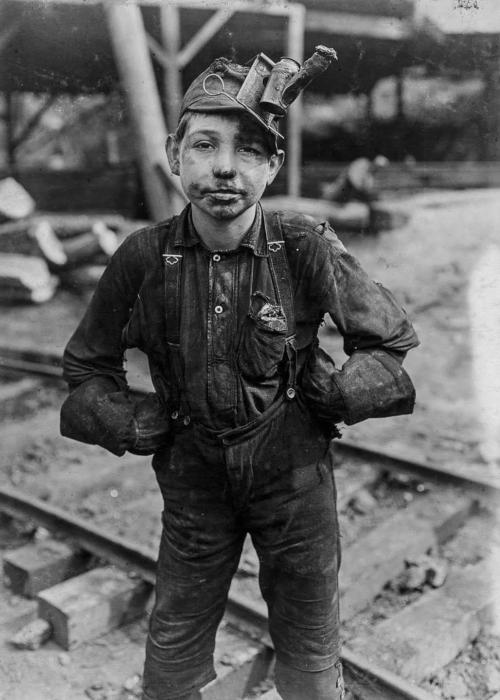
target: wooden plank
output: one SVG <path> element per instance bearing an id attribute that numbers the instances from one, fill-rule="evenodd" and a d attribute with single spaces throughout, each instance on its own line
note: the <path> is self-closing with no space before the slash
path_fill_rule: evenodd
<path id="1" fill-rule="evenodd" d="M 415 501 L 403 510 L 398 512 L 352 545 L 343 553 L 339 579 L 341 617 L 346 620 L 366 607 L 383 586 L 403 569 L 405 560 L 418 556 L 445 539 L 449 536 L 451 523 L 455 529 L 466 520 L 474 506 L 473 500 L 466 496 L 449 498 L 445 503 L 442 497 L 431 495 Z"/>
<path id="2" fill-rule="evenodd" d="M 81 551 L 75 551 L 62 542 L 50 539 L 45 541 L 27 545 L 8 552 L 4 556 L 3 565 L 4 577 L 8 580 L 13 593 L 29 597 L 33 597 L 42 590 L 51 587 L 72 576 L 80 574 L 88 568 L 90 557 Z"/>
<path id="3" fill-rule="evenodd" d="M 143 613 L 150 597 L 152 586 L 137 578 L 131 578 L 125 573 L 114 566 L 98 568 L 59 584 L 38 594 L 38 615 L 52 625 L 56 642 L 66 649 L 72 649 L 85 641 L 101 635 L 137 617 Z"/>
<path id="4" fill-rule="evenodd" d="M 418 600 L 391 618 L 376 625 L 361 637 L 349 643 L 349 649 L 405 678 L 419 682 L 452 661 L 480 632 L 484 619 L 500 598 L 500 582 L 493 573 L 499 562 L 500 550 L 497 555 L 453 573 L 442 588 L 425 594 Z"/>

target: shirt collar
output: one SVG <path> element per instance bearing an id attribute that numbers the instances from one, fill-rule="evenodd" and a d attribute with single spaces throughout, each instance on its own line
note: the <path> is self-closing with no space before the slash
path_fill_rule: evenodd
<path id="1" fill-rule="evenodd" d="M 261 205 L 259 204 L 256 211 L 256 215 L 251 227 L 245 235 L 240 245 L 242 247 L 246 247 L 252 250 L 255 255 L 267 258 L 268 254 L 267 238 L 265 230 L 264 219 Z M 201 243 L 201 239 L 197 233 L 192 222 L 191 211 L 190 204 L 181 213 L 177 219 L 174 246 L 191 247 Z"/>

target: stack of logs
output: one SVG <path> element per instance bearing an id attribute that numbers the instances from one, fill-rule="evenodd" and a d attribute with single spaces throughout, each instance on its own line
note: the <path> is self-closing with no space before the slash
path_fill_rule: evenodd
<path id="1" fill-rule="evenodd" d="M 133 229 L 123 217 L 110 215 L 60 215 L 36 213 L 34 200 L 12 177 L 0 181 L 0 303 L 15 303 L 19 302 L 40 303 L 50 300 L 60 284 L 75 290 L 95 285 L 109 259 L 116 249 L 121 239 Z"/>

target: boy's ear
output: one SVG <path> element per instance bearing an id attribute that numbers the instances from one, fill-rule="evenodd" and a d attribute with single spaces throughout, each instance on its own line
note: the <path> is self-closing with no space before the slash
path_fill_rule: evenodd
<path id="1" fill-rule="evenodd" d="M 174 134 L 169 134 L 167 138 L 166 147 L 165 145 L 168 160 L 171 171 L 174 175 L 180 175 L 180 151 L 178 143 L 176 138 Z"/>
<path id="2" fill-rule="evenodd" d="M 269 173 L 267 183 L 268 186 L 273 182 L 283 163 L 285 159 L 285 151 L 280 149 L 275 153 L 272 154 L 269 159 Z"/>

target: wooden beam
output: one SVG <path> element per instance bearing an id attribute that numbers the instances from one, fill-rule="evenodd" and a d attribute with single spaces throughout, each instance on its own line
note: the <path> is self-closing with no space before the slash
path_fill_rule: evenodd
<path id="1" fill-rule="evenodd" d="M 337 12 L 308 10 L 305 19 L 305 31 L 317 31 L 334 35 L 341 35 L 400 41 L 410 37 L 411 25 L 408 21 L 400 20 L 394 17 L 385 17 L 374 15 L 365 15 Z"/>
<path id="2" fill-rule="evenodd" d="M 55 641 L 67 650 L 74 648 L 83 642 L 103 634 L 143 614 L 151 594 L 152 586 L 138 578 L 132 579 L 127 573 L 111 566 L 97 568 L 58 584 L 39 593 L 38 598 L 38 612 L 40 617 L 52 625 Z"/>
<path id="3" fill-rule="evenodd" d="M 227 21 L 236 11 L 225 7 L 216 11 L 201 28 L 179 52 L 177 58 L 178 66 L 182 68 L 186 66 L 194 57 L 213 37 L 224 25 Z"/>
<path id="4" fill-rule="evenodd" d="M 287 189 L 289 196 L 296 197 L 300 196 L 301 180 L 302 148 L 302 99 L 300 95 L 288 110 L 287 123 Z M 301 6 L 296 6 L 289 16 L 288 20 L 286 46 L 286 55 L 302 63 L 304 59 L 304 41 L 305 7 Z"/>
<path id="5" fill-rule="evenodd" d="M 55 101 L 57 99 L 57 95 L 50 95 L 44 103 L 28 121 L 18 135 L 14 136 L 12 146 L 15 151 L 29 136 L 39 123 L 42 117 Z"/>
<path id="6" fill-rule="evenodd" d="M 265 1 L 259 2 L 250 2 L 247 0 L 232 0 L 231 7 L 234 12 L 238 11 L 287 17 L 290 9 L 297 6 L 297 3 L 269 5 Z M 172 4 L 181 7 L 191 9 L 217 10 L 228 6 L 228 0 L 172 0 Z M 78 5 L 99 5 L 103 4 L 103 0 L 44 0 L 45 4 Z M 126 0 L 126 5 L 132 5 L 148 7 L 154 7 L 163 6 L 167 0 Z M 107 0 L 112 4 L 125 4 L 125 0 Z M 10 1 L 27 4 L 33 2 L 33 0 L 12 0 Z"/>
<path id="7" fill-rule="evenodd" d="M 109 29 L 111 41 L 124 91 L 126 95 L 135 132 L 142 177 L 150 215 L 157 220 L 162 220 L 175 213 L 173 205 L 156 171 L 156 164 L 165 159 L 165 144 L 167 133 L 148 47 L 146 34 L 140 9 L 137 5 L 117 3 L 105 3 L 103 6 Z M 167 177 L 174 191 L 182 192 L 177 181 L 168 172 Z"/>
<path id="8" fill-rule="evenodd" d="M 163 47 L 153 36 L 146 32 L 146 39 L 148 47 L 150 51 L 161 66 L 165 68 L 168 62 L 167 55 Z"/>

